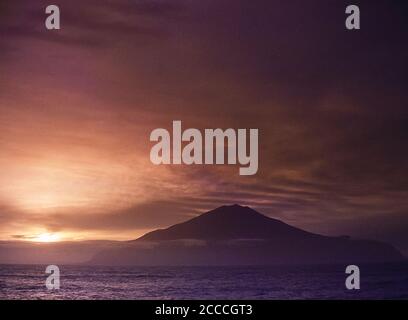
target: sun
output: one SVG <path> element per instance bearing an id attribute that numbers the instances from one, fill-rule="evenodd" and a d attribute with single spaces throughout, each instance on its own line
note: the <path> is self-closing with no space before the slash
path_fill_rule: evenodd
<path id="1" fill-rule="evenodd" d="M 31 240 L 35 242 L 40 242 L 47 243 L 56 242 L 60 241 L 60 237 L 58 234 L 52 233 L 43 233 L 36 236 Z"/>

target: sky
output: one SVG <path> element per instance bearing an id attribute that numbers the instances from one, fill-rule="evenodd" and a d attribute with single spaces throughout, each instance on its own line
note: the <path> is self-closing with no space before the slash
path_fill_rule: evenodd
<path id="1" fill-rule="evenodd" d="M 47 235 L 67 240 L 103 239 L 122 240 L 135 239 L 148 231 L 181 222 L 220 205 L 238 203 L 306 230 L 329 235 L 350 235 L 388 241 L 408 251 L 408 115 L 406 86 L 408 82 L 407 4 L 402 1 L 354 1 L 361 9 L 361 31 L 347 31 L 344 25 L 347 1 L 299 0 L 274 1 L 214 0 L 132 1 L 122 0 L 52 1 L 61 8 L 61 31 L 48 31 L 44 27 L 46 1 L 15 0 L 0 3 L 0 240 L 28 240 Z M 157 128 L 171 128 L 172 120 L 181 120 L 184 128 L 259 128 L 259 170 L 255 176 L 239 176 L 237 166 L 155 166 L 150 161 L 150 132 Z"/>

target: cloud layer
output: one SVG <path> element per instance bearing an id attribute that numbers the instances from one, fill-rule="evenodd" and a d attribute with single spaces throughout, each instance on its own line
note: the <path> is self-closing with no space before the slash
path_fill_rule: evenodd
<path id="1" fill-rule="evenodd" d="M 222 204 L 239 203 L 252 206 L 268 214 L 312 231 L 336 234 L 345 232 L 391 239 L 400 246 L 408 246 L 400 224 L 382 221 L 399 221 L 405 226 L 408 193 L 407 164 L 408 113 L 406 107 L 407 43 L 406 3 L 397 3 L 361 1 L 362 31 L 349 33 L 344 27 L 345 1 L 255 1 L 89 1 L 80 5 L 60 0 L 62 31 L 54 32 L 45 31 L 44 24 L 46 2 L 19 1 L 2 4 L 0 23 L 1 72 L 0 77 L 0 236 L 5 239 L 50 230 L 57 230 L 80 238 L 106 237 L 116 239 L 133 238 L 144 231 L 182 221 L 200 212 Z M 200 128 L 260 128 L 260 170 L 256 177 L 238 177 L 235 168 L 219 167 L 153 166 L 149 161 L 149 133 L 157 127 L 170 128 L 172 120 L 182 120 L 186 126 Z M 369 231 L 360 221 L 368 221 Z"/>

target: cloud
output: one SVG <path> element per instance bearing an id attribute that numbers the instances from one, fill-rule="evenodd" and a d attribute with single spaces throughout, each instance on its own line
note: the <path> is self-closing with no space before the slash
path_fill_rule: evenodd
<path id="1" fill-rule="evenodd" d="M 126 209 L 106 212 L 101 211 L 89 212 L 77 212 L 75 215 L 67 213 L 60 213 L 48 215 L 47 221 L 43 223 L 43 219 L 39 216 L 36 217 L 39 223 L 42 223 L 49 229 L 54 231 L 67 229 L 68 230 L 108 230 L 112 232 L 123 230 L 129 231 L 134 230 L 144 230 L 165 227 L 175 222 L 181 222 L 189 218 L 192 214 L 190 206 L 176 201 L 153 201 L 139 204 Z"/>
<path id="2" fill-rule="evenodd" d="M 361 32 L 353 34 L 344 30 L 344 1 L 318 2 L 306 5 L 304 1 L 178 1 L 105 1 L 70 2 L 61 0 L 63 30 L 56 34 L 43 29 L 45 2 L 14 1 L 4 5 L 0 25 L 2 56 L 0 111 L 0 191 L 8 198 L 0 215 L 3 231 L 13 235 L 25 235 L 15 229 L 28 225 L 57 230 L 75 230 L 91 234 L 100 230 L 114 238 L 123 233 L 132 238 L 133 231 L 167 226 L 219 205 L 237 203 L 249 205 L 267 214 L 316 232 L 336 233 L 344 231 L 340 226 L 369 218 L 373 225 L 382 225 L 381 218 L 387 211 L 395 222 L 407 212 L 408 172 L 406 90 L 407 44 L 400 39 L 406 30 L 404 5 L 364 2 L 365 22 Z M 258 128 L 260 133 L 260 168 L 257 177 L 237 177 L 237 169 L 223 166 L 203 167 L 170 166 L 154 167 L 149 162 L 149 132 L 158 127 L 169 127 L 175 119 L 182 119 L 184 127 L 209 128 Z M 353 234 L 365 228 L 356 222 Z M 381 236 L 393 233 L 394 225 Z"/>
<path id="3" fill-rule="evenodd" d="M 136 38 L 142 42 L 152 38 L 166 36 L 166 31 L 162 25 L 163 21 L 182 18 L 182 7 L 179 2 L 163 3 L 152 1 L 143 1 L 131 2 L 123 0 L 117 1 L 88 1 L 79 6 L 71 1 L 60 0 L 57 4 L 61 11 L 61 29 L 57 31 L 47 31 L 44 24 L 46 18 L 45 9 L 50 3 L 44 1 L 34 2 L 23 0 L 17 0 L 11 5 L 4 5 L 4 10 L 7 14 L 0 24 L 0 33 L 11 41 L 20 38 L 24 40 L 39 40 L 67 46 L 78 46 L 86 48 L 102 49 L 109 47 L 131 35 L 134 42 Z"/>

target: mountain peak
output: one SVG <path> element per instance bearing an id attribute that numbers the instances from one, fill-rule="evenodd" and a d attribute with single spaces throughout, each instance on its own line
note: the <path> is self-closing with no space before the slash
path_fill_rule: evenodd
<path id="1" fill-rule="evenodd" d="M 207 215 L 216 215 L 218 219 L 222 216 L 226 216 L 230 215 L 232 217 L 242 216 L 249 215 L 253 216 L 257 215 L 259 216 L 266 217 L 265 216 L 246 206 L 242 206 L 238 204 L 234 204 L 232 205 L 225 205 L 212 210 L 200 215 L 201 216 L 195 217 L 197 218 L 204 217 Z"/>
<path id="2" fill-rule="evenodd" d="M 234 204 L 230 205 L 225 205 L 218 208 L 238 208 L 236 209 L 240 208 L 244 209 L 246 208 L 250 208 L 246 206 L 242 206 L 238 204 Z"/>
<path id="3" fill-rule="evenodd" d="M 207 212 L 187 221 L 170 227 L 166 229 L 158 230 L 149 233 L 138 239 L 151 241 L 166 240 L 194 239 L 205 240 L 221 240 L 244 239 L 271 239 L 281 237 L 302 236 L 306 234 L 313 235 L 306 232 L 288 225 L 278 220 L 270 218 L 246 206 L 236 204 L 219 207 L 213 210 Z"/>

